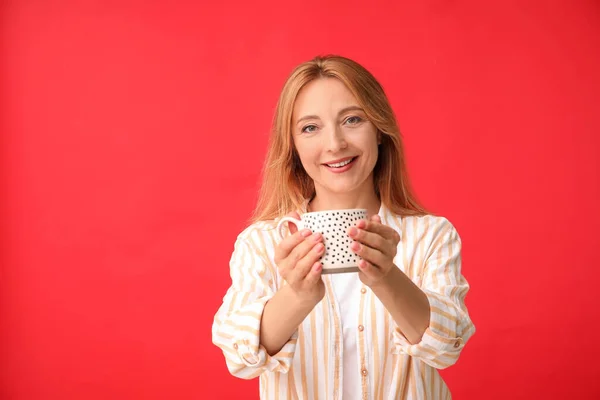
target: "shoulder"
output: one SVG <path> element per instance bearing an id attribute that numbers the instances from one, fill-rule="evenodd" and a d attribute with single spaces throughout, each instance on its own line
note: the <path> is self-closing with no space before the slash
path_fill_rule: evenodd
<path id="1" fill-rule="evenodd" d="M 425 215 L 417 216 L 408 216 L 401 218 L 407 222 L 405 223 L 416 225 L 423 228 L 427 230 L 437 231 L 452 230 L 457 230 L 449 219 L 443 216 L 428 214 Z"/>
<path id="2" fill-rule="evenodd" d="M 278 239 L 277 226 L 279 219 L 274 220 L 258 221 L 244 228 L 238 235 L 235 241 L 239 244 L 242 243 L 258 249 L 262 249 L 273 246 Z"/>
<path id="3" fill-rule="evenodd" d="M 285 216 L 280 216 L 273 219 L 257 221 L 248 226 L 242 231 L 238 235 L 237 239 L 242 241 L 263 238 L 271 240 L 278 243 L 281 239 L 278 226 L 281 220 Z M 281 234 L 286 235 L 289 233 L 289 228 L 288 224 L 283 224 L 281 227 Z M 305 212 L 303 209 L 297 209 L 296 211 L 300 216 Z"/>
<path id="4" fill-rule="evenodd" d="M 278 219 L 274 220 L 271 220 L 254 222 L 250 225 L 246 227 L 238 234 L 238 238 L 247 239 L 255 235 L 258 235 L 275 230 L 277 225 Z"/>
<path id="5" fill-rule="evenodd" d="M 433 214 L 402 216 L 391 214 L 392 217 L 388 219 L 393 228 L 406 235 L 414 239 L 418 239 L 433 242 L 445 239 L 448 240 L 456 240 L 460 242 L 460 237 L 456 228 L 452 222 L 446 217 Z"/>

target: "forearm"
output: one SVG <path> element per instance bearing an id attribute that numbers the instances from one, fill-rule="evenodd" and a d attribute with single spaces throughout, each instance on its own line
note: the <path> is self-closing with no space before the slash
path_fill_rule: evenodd
<path id="1" fill-rule="evenodd" d="M 429 301 L 426 294 L 416 285 L 398 268 L 393 268 L 386 279 L 371 288 L 390 314 L 408 341 L 413 344 L 420 342 L 423 335 L 429 325 L 430 319 L 430 308 Z"/>
<path id="2" fill-rule="evenodd" d="M 260 325 L 260 342 L 270 356 L 272 356 L 279 352 L 298 327 L 309 314 L 317 303 L 311 301 L 305 302 L 299 299 L 294 291 L 289 286 L 285 285 L 269 300 L 265 306 Z"/>

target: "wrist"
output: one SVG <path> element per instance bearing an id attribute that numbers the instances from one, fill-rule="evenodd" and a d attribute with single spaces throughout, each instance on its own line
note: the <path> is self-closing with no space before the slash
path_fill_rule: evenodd
<path id="1" fill-rule="evenodd" d="M 296 305 L 303 310 L 309 311 L 313 309 L 321 300 L 323 298 L 312 294 L 308 295 L 296 294 Z"/>
<path id="2" fill-rule="evenodd" d="M 403 274 L 403 272 L 397 267 L 394 264 L 385 275 L 375 282 L 368 285 L 371 290 L 377 295 L 378 293 L 382 293 L 390 292 L 393 288 L 395 286 L 394 282 L 398 279 L 398 273 Z"/>
<path id="3" fill-rule="evenodd" d="M 304 311 L 309 311 L 313 309 L 321 300 L 323 296 L 319 296 L 318 293 L 303 293 L 295 291 L 290 285 L 286 286 L 290 293 L 290 297 L 291 297 L 294 308 Z"/>

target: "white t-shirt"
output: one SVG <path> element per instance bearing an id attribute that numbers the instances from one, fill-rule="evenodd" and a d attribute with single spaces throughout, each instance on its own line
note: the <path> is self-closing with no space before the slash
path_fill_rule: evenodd
<path id="1" fill-rule="evenodd" d="M 361 387 L 360 364 L 358 357 L 358 345 L 357 341 L 359 312 L 361 293 L 360 291 L 363 285 L 358 276 L 358 273 L 341 273 L 331 275 L 331 281 L 336 299 L 339 305 L 341 318 L 341 323 L 343 335 L 343 394 L 342 399 L 347 400 L 360 399 L 362 391 Z"/>

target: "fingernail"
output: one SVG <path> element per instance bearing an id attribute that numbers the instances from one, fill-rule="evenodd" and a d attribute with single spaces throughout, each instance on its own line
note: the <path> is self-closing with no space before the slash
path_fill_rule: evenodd
<path id="1" fill-rule="evenodd" d="M 314 248 L 317 253 L 320 253 L 324 248 L 324 247 L 322 243 L 318 243 Z"/>
<path id="2" fill-rule="evenodd" d="M 366 226 L 366 221 L 363 220 L 359 220 L 357 224 L 357 227 L 361 228 L 365 228 Z"/>
<path id="3" fill-rule="evenodd" d="M 307 237 L 311 235 L 311 231 L 309 229 L 305 229 L 301 231 L 301 235 L 306 238 Z"/>
<path id="4" fill-rule="evenodd" d="M 351 236 L 355 236 L 358 232 L 358 231 L 355 227 L 351 227 L 349 231 L 349 235 Z"/>
<path id="5" fill-rule="evenodd" d="M 319 241 L 321 237 L 321 234 L 319 232 L 312 234 L 312 239 L 315 241 Z"/>
<path id="6" fill-rule="evenodd" d="M 360 243 L 356 242 L 353 242 L 351 246 L 352 250 L 357 251 L 358 251 L 362 248 L 361 247 Z"/>

